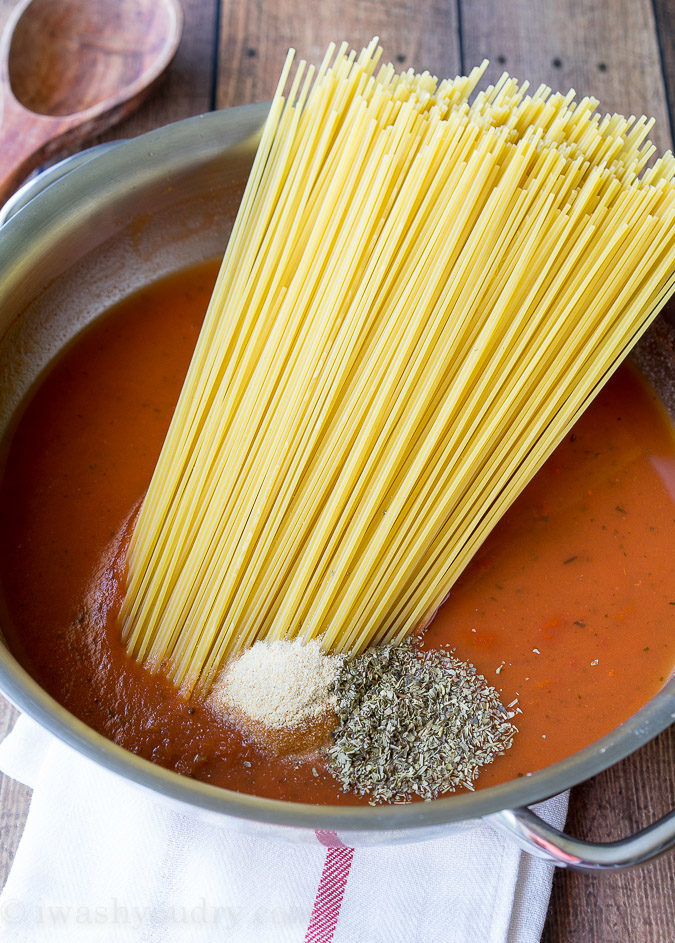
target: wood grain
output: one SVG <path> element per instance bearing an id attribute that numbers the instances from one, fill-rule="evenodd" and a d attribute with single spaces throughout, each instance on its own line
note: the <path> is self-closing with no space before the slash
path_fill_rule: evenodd
<path id="1" fill-rule="evenodd" d="M 653 8 L 650 0 L 584 0 L 583 4 L 568 0 L 540 0 L 536 4 L 524 0 L 466 0 L 461 7 L 464 61 L 468 64 L 491 58 L 489 77 L 494 80 L 504 69 L 521 79 L 527 78 L 533 86 L 543 83 L 562 93 L 573 87 L 582 95 L 592 95 L 599 99 L 603 110 L 631 114 L 647 113 L 658 121 L 651 137 L 662 151 L 671 146 L 670 129 Z"/>
<path id="2" fill-rule="evenodd" d="M 669 88 L 671 106 L 675 98 L 675 46 L 673 42 L 673 0 L 604 0 L 537 0 L 418 0 L 344 0 L 340 5 L 323 1 L 310 4 L 289 0 L 222 0 L 219 30 L 216 34 L 217 0 L 182 0 L 185 13 L 184 37 L 167 79 L 138 113 L 104 135 L 104 139 L 132 136 L 171 121 L 217 107 L 270 98 L 287 45 L 296 45 L 299 54 L 316 61 L 329 41 L 347 39 L 359 45 L 380 34 L 387 57 L 400 65 L 426 68 L 440 75 L 452 74 L 486 56 L 493 60 L 492 77 L 504 68 L 521 78 L 595 94 L 605 107 L 653 113 L 660 123 L 657 138 L 662 148 L 671 140 L 665 87 Z M 675 855 L 638 869 L 613 875 L 591 876 L 557 870 L 543 943 L 671 943 L 675 918 L 672 889 L 675 884 Z M 672 806 L 675 732 L 671 729 L 623 762 L 573 790 L 567 827 L 572 834 L 595 840 L 612 840 L 648 823 Z M 30 792 L 2 776 L 0 780 L 0 884 L 4 882 L 25 821 Z M 0 699 L 0 737 L 13 721 L 16 711 Z M 0 0 L 0 28 L 15 1 Z"/>
<path id="3" fill-rule="evenodd" d="M 133 137 L 139 134 L 184 118 L 210 111 L 214 106 L 215 97 L 217 0 L 181 0 L 184 11 L 183 35 L 175 58 L 165 78 L 141 110 L 98 138 L 99 142 Z"/>
<path id="4" fill-rule="evenodd" d="M 675 142 L 675 0 L 653 0 L 656 29 L 661 56 L 663 79 L 670 114 L 671 136 Z"/>
<path id="5" fill-rule="evenodd" d="M 329 0 L 319 0 L 310 6 L 293 0 L 255 0 L 246 4 L 236 0 L 222 0 L 221 10 L 217 105 L 221 107 L 267 99 L 272 96 L 288 47 L 296 47 L 298 55 L 316 64 L 320 61 L 329 42 L 346 40 L 360 49 L 375 35 L 379 36 L 387 57 L 401 67 L 423 63 L 426 69 L 440 75 L 454 75 L 462 68 L 456 5 L 445 0 L 368 0 L 337 4 Z"/>

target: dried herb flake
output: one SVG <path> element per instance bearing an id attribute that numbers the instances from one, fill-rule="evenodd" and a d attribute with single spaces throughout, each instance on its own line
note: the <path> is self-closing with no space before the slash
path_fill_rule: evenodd
<path id="1" fill-rule="evenodd" d="M 407 801 L 416 795 L 428 800 L 461 787 L 472 789 L 481 768 L 510 748 L 517 729 L 511 720 L 518 711 L 504 708 L 497 693 L 473 665 L 460 661 L 445 650 L 420 651 L 412 640 L 400 644 L 377 647 L 344 662 L 334 686 L 335 707 L 339 723 L 327 752 L 328 765 L 345 790 L 370 795 L 370 803 Z"/>

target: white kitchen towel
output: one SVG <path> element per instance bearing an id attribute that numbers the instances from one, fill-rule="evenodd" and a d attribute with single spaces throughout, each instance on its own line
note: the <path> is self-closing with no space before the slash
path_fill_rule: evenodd
<path id="1" fill-rule="evenodd" d="M 317 843 L 291 844 L 255 837 L 205 822 L 202 817 L 174 809 L 81 756 L 22 715 L 0 748 L 0 770 L 34 790 L 25 830 L 5 888 L 0 898 L 0 938 L 17 943 L 212 943 L 521 943 L 539 941 L 549 899 L 553 866 L 522 853 L 508 838 L 485 825 L 424 843 L 355 849 L 332 847 L 331 833 L 317 833 Z M 558 828 L 565 823 L 567 794 L 541 804 L 536 810 Z"/>

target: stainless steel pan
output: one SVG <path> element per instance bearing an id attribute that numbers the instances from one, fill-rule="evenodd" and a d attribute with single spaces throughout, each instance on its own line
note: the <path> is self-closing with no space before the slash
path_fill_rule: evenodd
<path id="1" fill-rule="evenodd" d="M 4 431 L 25 392 L 46 363 L 74 334 L 113 302 L 164 274 L 222 254 L 268 106 L 255 104 L 191 119 L 78 158 L 76 169 L 67 163 L 19 196 L 0 232 L 0 435 Z M 429 839 L 485 820 L 513 834 L 530 851 L 574 868 L 616 868 L 646 860 L 675 843 L 675 812 L 637 835 L 606 845 L 587 844 L 554 831 L 527 807 L 584 780 L 625 757 L 669 725 L 675 716 L 675 679 L 626 723 L 587 749 L 532 776 L 478 792 L 421 803 L 370 808 L 322 807 L 262 799 L 229 791 L 181 777 L 129 753 L 88 728 L 47 695 L 21 667 L 0 638 L 0 688 L 14 704 L 68 744 L 120 776 L 197 814 L 292 841 L 313 840 L 315 830 L 334 832 L 343 843 L 354 846 Z M 645 362 L 662 361 L 654 372 L 665 390 L 673 375 L 657 332 L 667 330 L 662 322 L 646 346 Z"/>

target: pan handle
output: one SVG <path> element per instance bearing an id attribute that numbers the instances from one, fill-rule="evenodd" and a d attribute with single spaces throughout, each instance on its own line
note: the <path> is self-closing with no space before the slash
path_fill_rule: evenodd
<path id="1" fill-rule="evenodd" d="M 675 810 L 641 831 L 623 839 L 607 843 L 594 843 L 574 838 L 551 826 L 528 808 L 522 807 L 509 810 L 503 810 L 485 817 L 484 821 L 511 834 L 528 853 L 547 859 L 561 867 L 583 871 L 616 870 L 637 865 L 652 859 L 675 846 Z"/>

